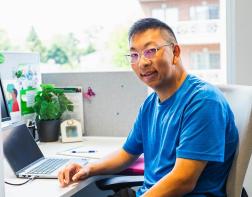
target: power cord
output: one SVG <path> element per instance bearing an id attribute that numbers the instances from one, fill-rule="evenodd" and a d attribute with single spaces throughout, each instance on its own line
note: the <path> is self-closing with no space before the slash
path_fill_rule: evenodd
<path id="1" fill-rule="evenodd" d="M 25 184 L 36 179 L 38 177 L 36 176 L 32 176 L 34 177 L 29 177 L 28 180 L 25 181 L 21 183 L 12 183 L 5 181 L 3 182 L 6 184 L 14 186 L 20 186 Z"/>

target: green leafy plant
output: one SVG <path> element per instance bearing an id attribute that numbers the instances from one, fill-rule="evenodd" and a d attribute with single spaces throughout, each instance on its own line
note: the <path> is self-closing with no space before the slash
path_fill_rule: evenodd
<path id="1" fill-rule="evenodd" d="M 42 90 L 37 92 L 35 99 L 34 110 L 37 116 L 36 117 L 37 120 L 56 120 L 61 118 L 62 114 L 66 111 L 73 111 L 74 107 L 73 108 L 73 103 L 66 97 L 63 91 L 63 90 L 55 88 L 55 86 L 51 84 L 41 84 L 41 88 Z"/>

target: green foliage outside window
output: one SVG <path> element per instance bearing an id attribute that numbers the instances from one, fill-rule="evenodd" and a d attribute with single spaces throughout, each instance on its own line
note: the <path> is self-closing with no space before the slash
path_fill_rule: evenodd
<path id="1" fill-rule="evenodd" d="M 51 61 L 55 62 L 55 64 L 62 65 L 71 66 L 72 68 L 77 67 L 81 64 L 81 58 L 92 53 L 96 52 L 96 48 L 94 43 L 98 42 L 97 41 L 97 36 L 102 29 L 101 27 L 93 27 L 88 31 L 84 32 L 84 36 L 87 41 L 83 47 L 79 40 L 74 33 L 63 34 L 55 35 L 51 42 L 46 44 L 41 40 L 34 27 L 32 27 L 26 39 L 26 43 L 25 48 L 21 46 L 21 49 L 40 53 L 40 61 L 45 64 Z M 128 28 L 121 28 L 112 33 L 108 42 L 107 48 L 104 50 L 108 50 L 112 52 L 112 60 L 111 64 L 120 67 L 129 68 L 130 66 L 128 62 L 125 57 L 128 52 Z M 17 51 L 20 49 L 13 45 L 8 37 L 8 33 L 1 29 L 0 30 L 0 51 Z"/>
<path id="2" fill-rule="evenodd" d="M 1 29 L 0 30 L 0 51 L 4 51 L 16 49 L 18 48 L 12 44 L 9 37 L 8 36 L 7 32 L 5 30 Z"/>
<path id="3" fill-rule="evenodd" d="M 130 67 L 129 63 L 125 57 L 125 55 L 129 52 L 128 45 L 128 31 L 126 28 L 122 28 L 121 30 L 115 31 L 111 37 L 110 43 L 110 47 L 112 51 L 113 55 L 113 63 L 118 66 L 127 68 Z"/>
<path id="4" fill-rule="evenodd" d="M 46 46 L 44 46 L 41 40 L 40 40 L 38 35 L 37 32 L 36 32 L 34 27 L 32 27 L 30 33 L 29 31 L 29 35 L 27 37 L 26 41 L 27 47 L 30 51 L 35 52 L 39 52 L 40 56 L 41 63 L 42 62 L 44 63 L 47 62 L 48 58 L 47 57 L 47 50 Z"/>

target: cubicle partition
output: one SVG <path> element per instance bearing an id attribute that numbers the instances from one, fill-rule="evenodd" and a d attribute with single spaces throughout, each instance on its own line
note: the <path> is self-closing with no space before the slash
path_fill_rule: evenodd
<path id="1" fill-rule="evenodd" d="M 42 74 L 42 83 L 51 83 L 61 87 L 81 86 L 86 96 L 90 95 L 90 97 L 84 97 L 84 134 L 90 136 L 127 136 L 134 122 L 139 110 L 140 106 L 147 96 L 148 90 L 146 86 L 137 78 L 133 72 L 129 71 L 122 71 L 118 72 L 94 72 L 72 73 L 50 73 Z M 95 95 L 89 94 L 91 89 Z"/>

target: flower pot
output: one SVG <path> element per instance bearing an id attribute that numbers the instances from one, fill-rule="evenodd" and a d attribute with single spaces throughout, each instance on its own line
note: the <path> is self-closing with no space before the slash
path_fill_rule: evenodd
<path id="1" fill-rule="evenodd" d="M 37 128 L 40 142 L 49 142 L 58 141 L 59 134 L 60 128 L 60 120 L 40 120 L 38 121 L 37 122 Z"/>

